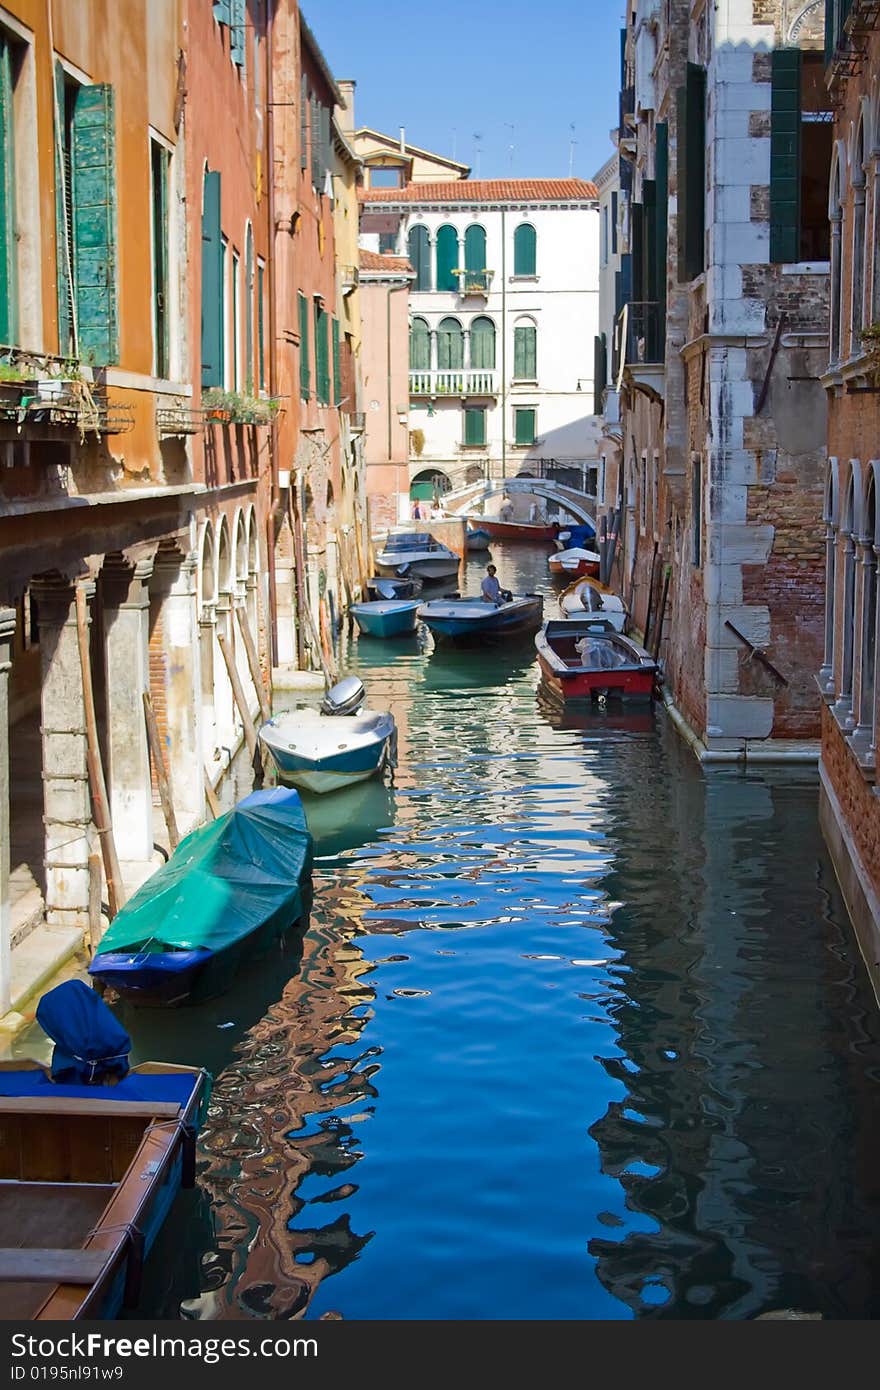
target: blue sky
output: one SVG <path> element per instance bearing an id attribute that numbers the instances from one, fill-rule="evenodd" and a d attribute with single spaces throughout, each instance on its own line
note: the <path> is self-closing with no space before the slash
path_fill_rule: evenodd
<path id="1" fill-rule="evenodd" d="M 410 142 L 471 164 L 473 177 L 568 177 L 591 178 L 611 152 L 608 132 L 616 123 L 620 32 L 623 10 L 622 0 L 506 0 L 482 0 L 447 0 L 435 6 L 420 6 L 398 0 L 303 0 L 303 13 L 321 45 L 335 77 L 356 79 L 355 121 L 397 136 L 401 124 Z"/>

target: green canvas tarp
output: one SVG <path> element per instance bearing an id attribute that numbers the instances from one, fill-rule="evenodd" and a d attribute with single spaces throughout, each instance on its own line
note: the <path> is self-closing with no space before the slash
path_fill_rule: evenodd
<path id="1" fill-rule="evenodd" d="M 312 864 L 312 841 L 298 792 L 280 788 L 252 793 L 224 816 L 194 831 L 181 842 L 166 864 L 151 876 L 116 916 L 99 944 L 96 956 L 110 951 L 208 948 L 218 953 L 263 926 L 285 927 L 303 915 Z"/>

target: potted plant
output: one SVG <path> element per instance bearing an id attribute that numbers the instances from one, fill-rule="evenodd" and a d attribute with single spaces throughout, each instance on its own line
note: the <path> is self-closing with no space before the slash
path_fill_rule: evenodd
<path id="1" fill-rule="evenodd" d="M 861 330 L 861 338 L 865 357 L 875 386 L 880 386 L 880 321 L 876 321 Z"/>
<path id="2" fill-rule="evenodd" d="M 202 407 L 205 411 L 209 420 L 222 423 L 229 422 L 231 418 L 231 406 L 230 401 L 234 394 L 218 388 L 211 388 L 202 392 L 201 399 Z"/>
<path id="3" fill-rule="evenodd" d="M 410 431 L 410 441 L 413 454 L 417 457 L 421 457 L 425 442 L 424 430 L 417 428 Z"/>

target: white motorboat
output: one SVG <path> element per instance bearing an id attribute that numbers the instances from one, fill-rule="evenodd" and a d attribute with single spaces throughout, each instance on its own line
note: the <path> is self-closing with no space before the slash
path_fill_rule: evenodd
<path id="1" fill-rule="evenodd" d="M 597 582 L 586 579 L 582 579 L 565 590 L 558 600 L 563 617 L 584 620 L 594 619 L 599 627 L 607 626 L 620 633 L 625 632 L 629 614 L 621 598 Z"/>
<path id="2" fill-rule="evenodd" d="M 393 714 L 364 708 L 366 693 L 359 677 L 349 676 L 327 691 L 319 710 L 303 709 L 279 713 L 260 728 L 259 738 L 271 755 L 281 784 L 321 794 L 357 783 L 397 765 L 397 729 Z"/>
<path id="3" fill-rule="evenodd" d="M 426 533 L 393 533 L 387 537 L 384 548 L 376 558 L 376 568 L 379 574 L 395 577 L 417 577 L 426 582 L 439 581 L 458 575 L 460 559 L 453 551 Z"/>

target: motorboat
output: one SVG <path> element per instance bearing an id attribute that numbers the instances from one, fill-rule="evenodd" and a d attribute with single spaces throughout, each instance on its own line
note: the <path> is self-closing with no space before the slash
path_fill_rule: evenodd
<path id="1" fill-rule="evenodd" d="M 432 600 L 421 605 L 418 610 L 418 616 L 438 640 L 465 643 L 533 632 L 540 626 L 543 610 L 543 597 L 539 594 L 511 595 L 508 599 L 495 604 L 478 597 L 449 596 Z"/>
<path id="2" fill-rule="evenodd" d="M 244 958 L 265 951 L 280 935 L 307 920 L 311 902 L 312 843 L 299 793 L 283 787 L 254 791 L 224 815 L 185 836 L 165 864 L 148 879 L 112 920 L 88 968 L 92 978 L 137 1005 L 162 1006 L 196 1002 L 223 992 L 232 983 Z"/>
<path id="3" fill-rule="evenodd" d="M 375 563 L 379 574 L 406 578 L 415 577 L 425 582 L 436 582 L 454 577 L 458 574 L 460 559 L 455 553 L 427 533 L 409 532 L 399 534 L 393 533 L 387 537 L 383 550 L 377 555 Z"/>
<path id="4" fill-rule="evenodd" d="M 348 676 L 326 692 L 319 710 L 308 708 L 279 713 L 259 729 L 259 739 L 270 753 L 281 784 L 321 794 L 353 784 L 397 766 L 397 727 L 392 713 L 371 710 L 365 707 L 366 693 L 358 676 Z"/>
<path id="5" fill-rule="evenodd" d="M 481 517 L 474 522 L 482 529 L 487 531 L 491 540 L 500 540 L 542 543 L 553 543 L 559 530 L 559 522 L 541 524 L 503 520 L 495 518 Z"/>
<path id="6" fill-rule="evenodd" d="M 548 567 L 552 578 L 569 582 L 575 578 L 592 577 L 598 578 L 600 566 L 600 558 L 599 553 L 589 550 L 577 547 L 552 553 L 548 558 Z"/>
<path id="7" fill-rule="evenodd" d="M 421 592 L 423 586 L 421 580 L 415 577 L 385 576 L 373 576 L 367 581 L 366 588 L 367 597 L 365 601 L 375 601 L 416 598 Z"/>
<path id="8" fill-rule="evenodd" d="M 196 1186 L 196 1139 L 207 1109 L 212 1079 L 201 1067 L 151 1062 L 129 1066 L 131 1039 L 107 1004 L 83 980 L 73 978 L 48 991 L 37 1006 L 36 1021 L 54 1043 L 50 1067 L 23 1058 L 0 1062 L 0 1152 L 4 1156 L 0 1189 L 0 1279 L 3 1285 L 3 1319 L 23 1322 L 111 1319 L 138 1306 L 145 1262 L 181 1188 Z"/>
<path id="9" fill-rule="evenodd" d="M 468 552 L 480 552 L 488 550 L 491 538 L 488 530 L 483 526 L 472 526 L 468 525 L 466 531 L 466 545 Z"/>
<path id="10" fill-rule="evenodd" d="M 560 595 L 559 604 L 563 617 L 575 619 L 589 619 L 603 626 L 607 621 L 616 632 L 625 632 L 628 619 L 628 612 L 621 598 L 596 580 L 583 579 L 570 586 Z"/>
<path id="11" fill-rule="evenodd" d="M 398 599 L 351 603 L 349 611 L 355 619 L 362 635 L 383 638 L 389 638 L 415 632 L 417 624 L 418 599 Z"/>
<path id="12" fill-rule="evenodd" d="M 562 550 L 576 548 L 591 549 L 595 539 L 595 529 L 591 524 L 585 523 L 569 525 L 559 530 L 556 539 L 557 549 Z"/>
<path id="13" fill-rule="evenodd" d="M 615 631 L 609 623 L 603 632 L 589 619 L 568 618 L 548 621 L 534 639 L 544 684 L 553 695 L 564 700 L 614 697 L 629 700 L 651 700 L 657 674 L 657 663 L 645 649 L 631 639 Z"/>

